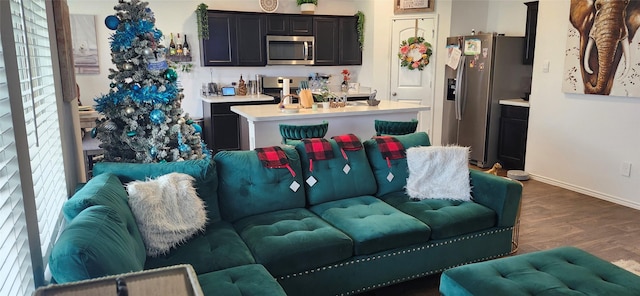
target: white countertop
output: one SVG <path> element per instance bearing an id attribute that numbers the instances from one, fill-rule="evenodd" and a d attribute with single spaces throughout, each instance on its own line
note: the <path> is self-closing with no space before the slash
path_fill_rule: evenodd
<path id="1" fill-rule="evenodd" d="M 499 104 L 503 105 L 507 105 L 523 107 L 529 108 L 530 106 L 529 101 L 524 101 L 526 100 L 519 98 L 515 98 L 517 99 L 507 99 L 501 100 L 500 99 Z"/>
<path id="2" fill-rule="evenodd" d="M 205 97 L 201 96 L 201 98 L 204 102 L 213 103 L 227 103 L 240 102 L 263 101 L 272 101 L 274 98 L 271 96 L 263 94 L 253 95 L 238 96 L 240 95 L 232 96 L 207 96 Z"/>
<path id="3" fill-rule="evenodd" d="M 286 113 L 281 111 L 276 104 L 270 105 L 255 105 L 231 106 L 231 111 L 235 112 L 250 121 L 273 121 L 314 118 L 343 117 L 374 114 L 387 114 L 400 112 L 425 111 L 430 110 L 431 106 L 425 106 L 421 105 L 417 102 L 413 103 L 382 100 L 378 106 L 368 106 L 365 101 L 348 102 L 347 107 L 323 109 L 320 105 L 316 111 L 310 109 L 301 109 L 296 113 Z"/>

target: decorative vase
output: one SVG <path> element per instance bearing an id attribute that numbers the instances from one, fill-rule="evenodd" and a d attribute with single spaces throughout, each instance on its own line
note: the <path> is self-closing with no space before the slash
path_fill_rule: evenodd
<path id="1" fill-rule="evenodd" d="M 341 85 L 341 92 L 346 93 L 348 92 L 349 87 L 347 81 L 343 81 Z"/>
<path id="2" fill-rule="evenodd" d="M 300 5 L 300 9 L 302 14 L 314 14 L 316 5 L 312 3 L 304 3 Z"/>

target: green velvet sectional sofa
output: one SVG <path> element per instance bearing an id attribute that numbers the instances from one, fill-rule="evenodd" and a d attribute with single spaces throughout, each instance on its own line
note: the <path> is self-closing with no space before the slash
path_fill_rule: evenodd
<path id="1" fill-rule="evenodd" d="M 66 202 L 63 210 L 68 223 L 53 249 L 50 259 L 50 268 L 55 282 L 62 283 L 179 264 L 192 264 L 206 295 L 349 295 L 440 272 L 451 267 L 508 255 L 513 251 L 522 189 L 520 183 L 470 169 L 473 202 L 466 202 L 443 199 L 411 200 L 404 192 L 408 172 L 406 159 L 387 160 L 381 157 L 380 148 L 375 140 L 365 140 L 360 150 L 343 150 L 330 138 L 334 158 L 310 162 L 303 142 L 298 141 L 282 147 L 288 159 L 290 169 L 265 167 L 254 151 L 219 152 L 210 160 L 151 164 L 99 163 L 94 166 L 94 177 Z M 130 181 L 157 177 L 171 172 L 182 172 L 194 177 L 198 195 L 207 205 L 208 220 L 206 230 L 160 257 L 147 257 L 123 185 Z M 405 148 L 430 145 L 427 134 L 419 132 L 395 137 Z M 312 176 L 318 182 L 312 186 L 305 182 Z"/>

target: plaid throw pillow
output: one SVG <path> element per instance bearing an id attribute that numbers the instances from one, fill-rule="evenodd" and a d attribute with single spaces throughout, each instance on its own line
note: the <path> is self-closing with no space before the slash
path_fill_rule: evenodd
<path id="1" fill-rule="evenodd" d="M 338 145 L 340 147 L 344 150 L 351 151 L 356 151 L 361 150 L 363 146 L 358 137 L 353 134 L 344 134 L 346 135 L 335 136 L 331 138 L 334 139 Z"/>
<path id="2" fill-rule="evenodd" d="M 255 148 L 256 153 L 257 151 L 258 158 L 266 168 L 287 168 L 295 178 L 295 173 L 291 167 L 290 167 L 288 159 L 285 152 L 278 146 L 270 146 L 272 147 Z"/>
<path id="3" fill-rule="evenodd" d="M 334 158 L 333 150 L 330 143 L 326 139 L 322 138 L 306 138 L 302 140 L 305 145 L 305 149 L 308 157 L 312 160 L 326 160 Z"/>
<path id="4" fill-rule="evenodd" d="M 406 152 L 401 142 L 398 141 L 395 137 L 389 136 L 377 136 L 373 138 L 377 141 L 377 143 L 383 159 L 386 159 L 387 161 L 395 159 L 401 159 L 406 157 Z"/>

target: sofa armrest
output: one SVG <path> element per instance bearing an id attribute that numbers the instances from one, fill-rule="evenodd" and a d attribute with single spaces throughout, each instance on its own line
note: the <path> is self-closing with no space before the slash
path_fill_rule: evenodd
<path id="1" fill-rule="evenodd" d="M 497 215 L 497 226 L 502 227 L 511 227 L 515 225 L 520 206 L 522 194 L 522 184 L 516 181 L 502 177 L 486 173 L 481 171 L 470 169 L 470 172 L 473 200 L 478 203 L 493 209 Z"/>

